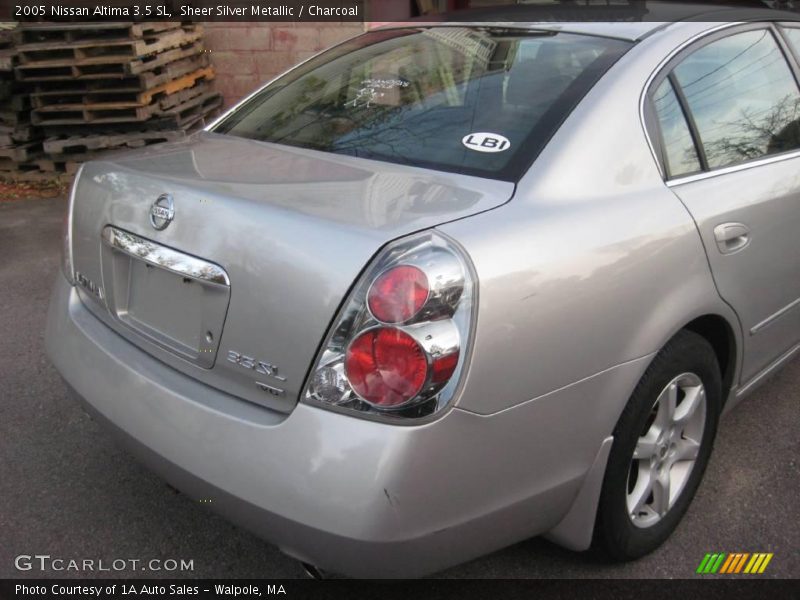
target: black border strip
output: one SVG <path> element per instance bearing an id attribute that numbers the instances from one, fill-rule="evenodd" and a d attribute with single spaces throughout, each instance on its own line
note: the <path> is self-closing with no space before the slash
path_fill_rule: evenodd
<path id="1" fill-rule="evenodd" d="M 441 599 L 454 598 L 461 600 L 494 598 L 547 599 L 585 598 L 595 600 L 642 600 L 672 600 L 676 597 L 699 598 L 706 600 L 752 599 L 757 600 L 767 597 L 790 598 L 798 593 L 798 581 L 765 579 L 761 576 L 699 576 L 695 579 L 673 580 L 601 580 L 597 579 L 553 580 L 460 580 L 371 581 L 338 579 L 326 581 L 306 580 L 249 580 L 173 579 L 169 580 L 119 579 L 56 579 L 0 580 L 0 598 L 7 599 L 51 598 L 55 600 L 98 598 L 105 600 L 121 600 L 167 598 L 174 600 L 191 599 L 195 600 L 226 599 L 234 596 L 215 591 L 216 586 L 234 586 L 240 590 L 239 598 L 280 598 L 324 600 L 342 599 L 377 600 Z M 83 587 L 102 588 L 102 594 L 78 593 L 53 594 L 53 590 L 79 589 Z M 16 586 L 37 587 L 45 593 L 20 593 Z M 143 587 L 155 593 L 141 594 Z M 131 585 L 137 591 L 130 594 Z M 260 594 L 252 592 L 255 586 Z"/>
<path id="2" fill-rule="evenodd" d="M 623 21 L 628 22 L 670 22 L 688 20 L 714 21 L 783 19 L 790 20 L 800 14 L 800 3 L 796 0 L 704 0 L 700 2 L 685 0 L 610 0 L 606 3 L 583 0 L 528 1 L 524 6 L 509 0 L 497 0 L 488 6 L 469 8 L 471 0 L 443 0 L 442 4 L 449 12 L 423 15 L 419 9 L 420 4 L 411 0 L 398 11 L 396 4 L 390 8 L 388 0 L 283 0 L 279 2 L 262 2 L 250 0 L 0 0 L 0 21 L 21 20 L 44 20 L 73 21 L 87 18 L 86 9 L 91 20 L 167 20 L 297 22 L 336 21 L 340 22 L 403 21 L 418 17 L 436 21 L 442 20 L 496 22 L 546 21 L 561 22 Z M 267 14 L 253 12 L 253 5 L 272 8 Z"/>

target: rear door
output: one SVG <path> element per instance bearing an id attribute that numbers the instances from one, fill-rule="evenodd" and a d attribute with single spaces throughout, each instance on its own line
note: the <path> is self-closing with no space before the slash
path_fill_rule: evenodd
<path id="1" fill-rule="evenodd" d="M 669 186 L 689 210 L 698 225 L 719 292 L 739 315 L 744 331 L 743 383 L 751 379 L 800 340 L 800 91 L 796 61 L 783 30 L 765 23 L 728 29 L 708 37 L 678 56 L 651 87 L 650 100 L 661 141 L 661 151 Z"/>

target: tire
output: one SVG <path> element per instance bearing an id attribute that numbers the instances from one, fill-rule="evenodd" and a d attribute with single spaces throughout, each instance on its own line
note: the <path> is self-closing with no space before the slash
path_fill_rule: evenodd
<path id="1" fill-rule="evenodd" d="M 696 493 L 711 455 L 722 403 L 722 387 L 719 363 L 711 345 L 698 334 L 683 329 L 657 355 L 637 385 L 616 426 L 599 503 L 594 535 L 594 547 L 615 561 L 632 560 L 648 554 L 660 546 L 676 528 Z"/>

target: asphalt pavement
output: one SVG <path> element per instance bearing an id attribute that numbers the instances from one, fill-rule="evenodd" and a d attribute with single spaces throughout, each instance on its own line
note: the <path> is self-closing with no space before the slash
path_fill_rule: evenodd
<path id="1" fill-rule="evenodd" d="M 289 578 L 304 576 L 299 564 L 249 532 L 236 527 L 171 488 L 118 447 L 111 436 L 68 398 L 63 384 L 43 351 L 43 331 L 51 284 L 58 273 L 64 200 L 0 201 L 0 578 L 36 576 L 91 577 L 91 572 L 18 570 L 14 562 L 19 555 L 48 555 L 53 558 L 103 560 L 106 566 L 118 559 L 192 561 L 193 570 L 182 572 L 122 570 L 101 573 L 105 576 L 244 578 L 248 577 Z M 795 360 L 723 420 L 712 460 L 698 494 L 678 530 L 659 551 L 630 564 L 610 564 L 589 553 L 574 554 L 541 539 L 533 539 L 435 575 L 450 578 L 610 578 L 695 577 L 695 569 L 707 552 L 774 552 L 774 557 L 763 576 L 800 578 L 800 524 L 797 504 L 800 492 L 800 361 Z"/>

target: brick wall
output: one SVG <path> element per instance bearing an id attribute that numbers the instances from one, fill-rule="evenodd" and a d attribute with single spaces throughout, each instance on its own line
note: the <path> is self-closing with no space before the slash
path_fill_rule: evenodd
<path id="1" fill-rule="evenodd" d="M 261 85 L 287 69 L 321 50 L 364 31 L 365 25 L 358 23 L 256 23 L 206 22 L 205 27 L 205 43 L 217 73 L 216 89 L 223 93 L 226 108 L 238 101 Z"/>

